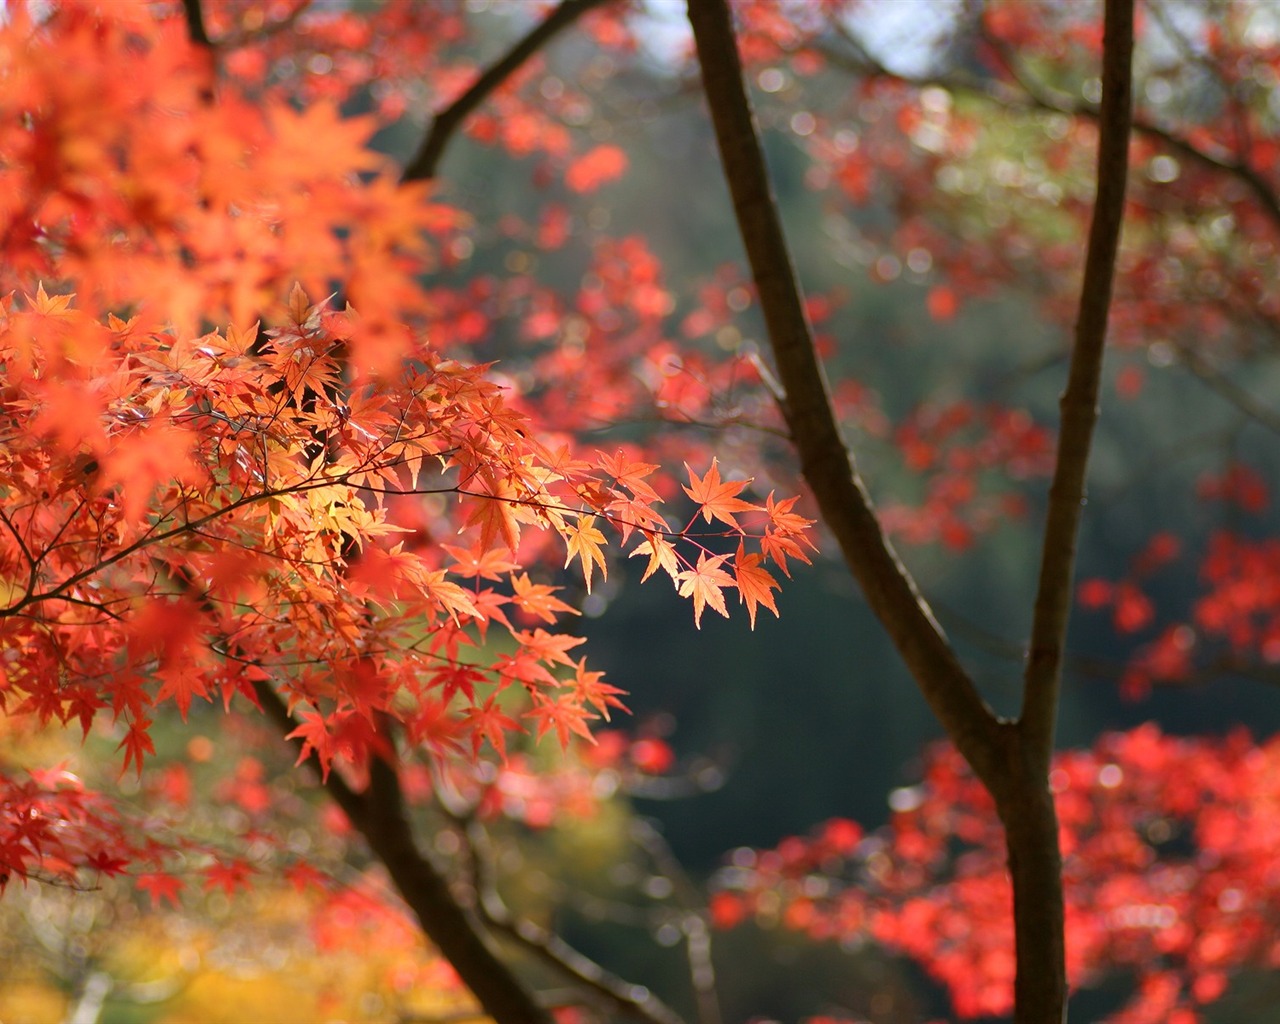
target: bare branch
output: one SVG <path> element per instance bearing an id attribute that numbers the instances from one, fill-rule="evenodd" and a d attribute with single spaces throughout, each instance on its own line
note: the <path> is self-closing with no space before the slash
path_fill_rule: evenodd
<path id="1" fill-rule="evenodd" d="M 213 46 L 219 50 L 227 50 L 253 44 L 274 35 L 291 29 L 303 15 L 311 9 L 311 0 L 301 0 L 285 15 L 273 21 L 268 21 L 253 29 L 243 29 L 227 34 L 214 41 Z"/>
<path id="2" fill-rule="evenodd" d="M 686 912 L 682 924 L 691 981 L 697 1005 L 699 1024 L 720 1024 L 722 1019 L 716 987 L 716 979 L 711 948 L 711 931 L 703 895 L 691 881 L 660 831 L 648 820 L 637 818 L 630 827 L 631 837 L 648 853 L 657 871 L 671 882 Z"/>
<path id="3" fill-rule="evenodd" d="M 1061 419 L 1054 474 L 1051 485 L 1024 685 L 1023 707 L 1019 725 L 1029 745 L 1025 751 L 1047 771 L 1052 748 L 1061 678 L 1061 662 L 1071 602 L 1078 530 L 1085 494 L 1085 481 L 1093 431 L 1098 417 L 1098 397 L 1126 188 L 1132 105 L 1131 62 L 1133 43 L 1133 0 L 1108 0 L 1106 8 L 1096 196 L 1085 261 L 1084 275 L 1067 385 L 1060 401 Z"/>
<path id="4" fill-rule="evenodd" d="M 655 1024 L 684 1024 L 680 1017 L 644 987 L 627 983 L 572 947 L 556 934 L 512 913 L 502 899 L 492 878 L 491 866 L 493 859 L 487 834 L 473 813 L 457 812 L 441 799 L 437 804 L 463 837 L 472 884 L 475 888 L 478 913 L 488 926 L 512 939 L 529 952 L 564 975 L 612 1011 Z"/>
<path id="5" fill-rule="evenodd" d="M 1178 361 L 1194 376 L 1234 407 L 1245 416 L 1272 432 L 1280 433 L 1280 413 L 1267 405 L 1247 390 L 1237 384 L 1216 368 L 1189 344 L 1181 343 L 1176 346 Z"/>
<path id="6" fill-rule="evenodd" d="M 1280 228 L 1280 196 L 1272 185 L 1241 156 L 1223 151 L 1212 151 L 1129 109 L 1130 129 L 1162 143 L 1170 151 L 1202 166 L 1237 178 L 1251 190 L 1262 208 L 1276 226 Z M 1024 92 L 1031 106 L 1046 111 L 1093 119 L 1101 122 L 1106 118 L 1105 105 L 1093 105 L 1033 81 L 1018 65 L 1015 59 L 1000 42 L 984 33 L 983 39 L 1000 59 L 1013 79 Z"/>
<path id="7" fill-rule="evenodd" d="M 893 71 L 873 56 L 856 36 L 841 22 L 835 22 L 838 36 L 855 52 L 851 55 L 829 45 L 814 44 L 813 49 L 829 61 L 853 73 L 888 79 L 919 87 L 934 86 L 954 91 L 983 96 L 1004 107 L 1047 112 L 1097 120 L 1101 117 L 1100 107 L 1033 80 L 1001 42 L 984 32 L 981 39 L 1000 60 L 1014 84 L 956 75 L 909 75 Z M 1212 171 L 1237 178 L 1251 191 L 1270 220 L 1280 229 L 1280 192 L 1261 174 L 1243 159 L 1223 149 L 1209 149 L 1138 113 L 1132 114 L 1132 131 L 1160 143 L 1172 153 Z"/>
<path id="8" fill-rule="evenodd" d="M 402 172 L 401 183 L 434 178 L 444 151 L 454 133 L 468 116 L 492 93 L 556 35 L 588 11 L 603 4 L 607 0 L 564 0 L 559 6 L 488 69 L 448 107 L 435 116 L 417 151 Z"/>

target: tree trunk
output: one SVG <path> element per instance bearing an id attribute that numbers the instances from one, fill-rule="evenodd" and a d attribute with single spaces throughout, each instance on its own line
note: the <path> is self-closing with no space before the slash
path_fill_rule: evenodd
<path id="1" fill-rule="evenodd" d="M 1037 773 L 1021 776 L 997 801 L 997 811 L 1004 827 L 1013 895 L 1016 969 L 1015 992 L 1015 1024 L 1062 1024 L 1066 1017 L 1067 989 L 1065 966 L 1065 921 L 1062 867 L 1056 811 L 1046 780 Z"/>
<path id="2" fill-rule="evenodd" d="M 1021 714 L 1016 722 L 999 719 L 986 705 L 889 542 L 839 432 L 770 183 L 737 51 L 727 0 L 688 0 L 688 11 L 717 142 L 783 390 L 780 403 L 806 479 L 855 579 L 953 742 L 994 797 L 1005 831 L 1014 899 L 1016 1024 L 1061 1024 L 1066 1013 L 1065 917 L 1056 813 L 1048 783 L 1079 526 L 1125 192 L 1134 0 L 1106 0 L 1097 199 L 1090 233 L 1078 322 L 1051 490 Z"/>

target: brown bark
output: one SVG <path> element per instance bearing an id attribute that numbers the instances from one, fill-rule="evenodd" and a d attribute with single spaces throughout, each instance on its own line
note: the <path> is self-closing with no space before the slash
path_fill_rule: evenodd
<path id="1" fill-rule="evenodd" d="M 1071 602 L 1079 525 L 1085 501 L 1087 465 L 1098 414 L 1098 397 L 1125 197 L 1132 112 L 1133 0 L 1107 0 L 1104 18 L 1103 93 L 1098 119 L 1097 185 L 1067 385 L 1060 401 L 1061 419 L 1053 478 L 1051 483 L 1018 732 L 1020 760 L 1011 796 L 997 802 L 1005 830 L 1014 893 L 1016 969 L 1015 997 L 1018 1024 L 1055 1024 L 1065 1019 L 1066 997 L 1064 930 L 1065 919 L 1057 818 L 1048 782 L 1060 698 L 1062 663 Z"/>
<path id="2" fill-rule="evenodd" d="M 1044 772 L 1052 747 L 1064 644 L 1071 601 L 1077 535 L 1085 498 L 1086 473 L 1093 431 L 1098 417 L 1098 396 L 1126 187 L 1131 116 L 1131 55 L 1133 43 L 1133 0 L 1108 0 L 1105 8 L 1103 90 L 1099 119 L 1096 193 L 1067 385 L 1060 401 L 1061 422 L 1043 541 L 1020 726 L 1030 747 L 1044 756 Z"/>
<path id="3" fill-rule="evenodd" d="M 1022 714 L 1016 723 L 999 720 L 982 700 L 885 535 L 852 458 L 841 439 L 772 191 L 738 56 L 730 11 L 725 0 L 689 0 L 688 8 L 716 138 L 782 386 L 781 404 L 805 477 L 854 577 L 948 734 L 992 794 L 1005 830 L 1013 888 L 1016 956 L 1015 1011 L 1018 1024 L 1057 1024 L 1065 1018 L 1067 996 L 1061 859 L 1056 816 L 1048 779 L 1087 462 L 1097 411 L 1098 388 L 1124 198 L 1129 133 L 1133 0 L 1107 0 L 1097 198 L 1091 227 L 1069 380 L 1061 402 L 1062 421 L 1044 538 Z"/>
<path id="4" fill-rule="evenodd" d="M 997 810 L 1005 829 L 1009 871 L 1012 884 L 1016 970 L 1014 999 L 1016 1024 L 1061 1024 L 1066 1018 L 1068 992 L 1065 965 L 1065 924 L 1061 858 L 1056 812 L 1047 781 L 1033 757 L 1010 791 L 997 800 Z"/>
<path id="5" fill-rule="evenodd" d="M 443 875 L 417 846 L 404 810 L 403 796 L 395 769 L 376 757 L 370 766 L 370 784 L 366 793 L 356 793 L 335 773 L 330 773 L 322 785 L 364 837 L 372 852 L 385 867 L 397 891 L 416 916 L 424 932 L 490 1016 L 502 1024 L 553 1024 L 553 1017 L 493 949 L 475 915 L 458 901 Z M 285 735 L 297 726 L 279 696 L 267 684 L 258 683 L 255 690 L 266 714 Z"/>

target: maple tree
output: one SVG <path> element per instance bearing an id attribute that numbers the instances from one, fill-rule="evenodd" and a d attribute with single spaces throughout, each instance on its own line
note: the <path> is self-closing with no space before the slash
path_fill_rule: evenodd
<path id="1" fill-rule="evenodd" d="M 627 178 L 632 158 L 594 108 L 593 92 L 652 57 L 660 13 L 646 5 L 569 0 L 545 9 L 495 60 L 465 4 L 388 4 L 350 11 L 294 0 L 228 4 L 11 4 L 1 31 L 0 328 L 5 430 L 0 451 L 1 709 L 11 757 L 0 771 L 0 882 L 91 886 L 124 875 L 159 913 L 195 889 L 232 895 L 285 873 L 328 909 L 351 896 L 281 842 L 265 818 L 289 816 L 251 756 L 222 783 L 253 823 L 237 836 L 177 826 L 156 809 L 191 803 L 187 769 L 157 753 L 159 721 L 247 720 L 318 773 L 321 786 L 428 938 L 489 1015 L 502 1022 L 552 1019 L 518 965 L 493 944 L 501 935 L 603 1013 L 676 1020 L 655 994 L 620 980 L 504 906 L 485 877 L 483 820 L 503 815 L 535 825 L 595 802 L 593 777 L 666 768 L 662 751 L 614 739 L 590 746 L 626 697 L 578 649 L 571 584 L 591 593 L 631 558 L 703 616 L 781 611 L 774 592 L 816 552 L 812 521 L 821 521 L 957 750 L 938 751 L 882 836 L 840 819 L 727 870 L 700 923 L 777 918 L 818 938 L 871 938 L 919 959 L 949 989 L 956 1013 L 1061 1021 L 1069 989 L 1123 965 L 1140 976 L 1136 996 L 1114 1020 L 1195 1020 L 1241 965 L 1275 962 L 1268 810 L 1274 800 L 1274 743 L 1171 739 L 1147 728 L 1053 757 L 1071 604 L 1133 635 L 1156 627 L 1148 580 L 1183 555 L 1170 533 L 1147 537 L 1129 575 L 1073 579 L 1106 346 L 1158 366 L 1180 363 L 1250 422 L 1274 431 L 1275 414 L 1231 371 L 1265 355 L 1276 315 L 1277 115 L 1264 90 L 1280 66 L 1266 6 L 1228 5 L 1191 13 L 1156 0 L 1135 6 L 994 2 L 936 17 L 952 38 L 917 72 L 881 58 L 864 4 L 691 1 L 691 37 L 663 57 L 671 77 L 701 81 L 748 267 L 711 266 L 683 292 L 670 282 L 654 241 L 585 219 L 574 204 Z M 872 278 L 928 281 L 925 309 L 938 325 L 1003 288 L 1033 294 L 1047 323 L 1075 323 L 1058 422 L 1030 403 L 940 392 L 891 417 L 867 381 L 843 376 L 842 345 L 816 329 L 836 320 L 842 296 L 800 290 L 746 85 L 806 152 L 841 224 L 870 204 L 893 212 L 892 227 L 862 226 Z M 1248 448 L 1199 484 L 1199 499 L 1255 518 L 1209 536 L 1197 574 L 1204 588 L 1185 615 L 1165 615 L 1120 682 L 1130 696 L 1206 673 L 1265 669 L 1280 649 L 1269 489 Z M 1049 477 L 1019 715 L 996 715 L 894 549 L 894 540 L 961 552 L 1031 505 Z M 476 225 L 440 165 L 460 132 L 498 161 L 527 160 L 543 206 Z M 41 739 L 62 729 L 111 746 L 126 777 L 157 781 L 141 809 L 41 753 Z M 845 443 L 851 429 L 891 443 L 920 498 L 873 504 Z M 420 847 L 416 815 L 433 799 L 462 855 L 452 876 Z M 545 47 L 571 33 L 602 56 L 571 82 L 547 69 Z M 401 167 L 371 145 L 408 114 L 432 120 Z M 372 899 L 342 913 L 403 936 L 405 915 Z M 1139 402 L 1148 370 L 1127 360 L 1111 390 Z M 474 258 L 485 230 L 506 244 L 502 273 Z M 575 284 L 532 257 L 573 250 Z M 734 323 L 758 312 L 767 344 L 762 352 Z M 529 759 L 542 738 L 567 752 L 554 768 Z"/>

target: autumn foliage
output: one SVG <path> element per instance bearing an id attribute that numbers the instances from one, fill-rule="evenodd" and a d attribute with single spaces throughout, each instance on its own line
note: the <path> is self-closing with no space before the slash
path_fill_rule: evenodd
<path id="1" fill-rule="evenodd" d="M 600 97 L 629 72 L 713 85 L 705 28 L 694 45 L 641 3 L 568 0 L 490 23 L 462 3 L 187 3 L 9 3 L 0 30 L 0 736 L 0 893 L 43 882 L 90 890 L 122 877 L 157 915 L 196 892 L 246 895 L 276 875 L 305 897 L 321 951 L 366 934 L 394 935 L 401 987 L 455 981 L 415 932 L 430 897 L 554 960 L 556 943 L 486 902 L 478 828 L 499 818 L 542 829 L 563 815 L 589 814 L 623 781 L 671 770 L 670 748 L 610 730 L 627 697 L 585 653 L 579 605 L 623 565 L 704 616 L 779 614 L 785 580 L 816 556 L 819 509 L 899 651 L 940 650 L 969 709 L 989 713 L 891 545 L 935 547 L 956 558 L 1013 521 L 1056 513 L 1064 466 L 1089 454 L 1059 447 L 1058 423 L 1016 385 L 1071 357 L 1071 347 L 1018 337 L 1001 371 L 970 382 L 952 368 L 904 405 L 857 359 L 884 339 L 846 336 L 847 288 L 793 294 L 792 317 L 813 357 L 816 399 L 799 391 L 780 344 L 769 275 L 726 252 L 688 279 L 639 228 L 614 233 L 600 196 L 631 181 L 635 158 Z M 1214 523 L 1194 535 L 1147 530 L 1126 567 L 1072 577 L 1074 551 L 1065 556 L 1058 603 L 1134 645 L 1116 681 L 1127 698 L 1228 674 L 1273 676 L 1280 653 L 1280 552 L 1270 520 L 1274 496 L 1252 431 L 1277 425 L 1246 373 L 1273 348 L 1280 193 L 1277 113 L 1260 86 L 1280 72 L 1273 17 L 1252 4 L 1217 6 L 1183 24 L 1154 0 L 1138 9 L 1140 94 L 1133 122 L 1123 250 L 1090 266 L 1114 285 L 1106 400 L 1140 403 L 1152 373 L 1177 364 L 1239 415 L 1223 463 L 1197 473 L 1190 498 Z M 939 332 L 1013 290 L 1050 326 L 1083 320 L 1081 246 L 1096 204 L 1103 34 L 1094 6 L 999 1 L 951 19 L 926 72 L 892 66 L 860 3 L 736 2 L 736 43 L 768 130 L 789 140 L 840 260 L 879 286 L 919 286 L 920 311 Z M 1115 1024 L 1191 1024 L 1240 970 L 1277 964 L 1275 741 L 1171 737 L 1148 725 L 1048 759 L 1043 759 L 1064 864 L 1066 977 L 1077 988 L 1123 970 L 1135 985 Z M 989 715 L 989 760 L 937 748 L 879 833 L 839 818 L 765 852 L 738 851 L 693 919 L 728 928 L 750 919 L 847 944 L 874 942 L 924 964 L 963 1018 L 1011 1012 L 1016 971 L 1005 829 L 1016 794 L 991 782 L 1009 723 Z M 540 203 L 479 224 L 439 163 L 455 134 L 488 160 L 518 163 Z M 432 804 L 462 848 L 479 910 L 411 879 L 430 859 L 392 864 L 417 811 Z M 271 746 L 314 773 L 338 809 L 323 812 L 278 790 L 256 753 L 206 777 L 213 720 L 249 750 Z M 866 573 L 823 499 L 822 476 L 847 476 L 879 569 Z M 134 802 L 84 778 L 67 751 L 80 742 L 106 746 Z M 872 506 L 839 432 L 875 448 L 897 485 Z M 317 817 L 342 846 L 320 867 L 280 838 L 284 823 L 314 829 Z M 601 981 L 595 1004 L 668 1023 L 667 1008 Z M 567 77 L 540 52 L 562 31 L 591 51 Z M 188 816 L 199 795 L 238 813 L 221 835 Z M 805 447 L 810 405 L 831 412 L 835 450 Z M 386 138 L 433 117 L 414 157 L 392 161 Z M 336 865 L 360 835 L 375 865 L 341 878 Z M 191 735 L 182 757 L 156 747 L 167 729 Z M 492 64 L 485 24 L 516 39 Z M 1160 584 L 1175 575 L 1192 582 L 1174 608 Z M 969 736 L 922 682 L 953 740 Z M 910 608 L 905 618 L 882 603 L 895 586 Z"/>
<path id="2" fill-rule="evenodd" d="M 197 63 L 170 68 L 167 46 L 186 50 L 178 22 L 106 18 L 71 8 L 48 26 L 10 25 L 8 46 L 29 45 L 18 87 L 9 89 L 8 188 L 40 234 L 10 241 L 10 273 L 74 282 L 91 310 L 142 304 L 134 317 L 98 319 L 37 283 L 33 294 L 5 299 L 0 344 L 5 367 L 4 545 L 6 713 L 89 730 L 102 714 L 118 727 L 123 767 L 141 772 L 153 748 L 149 731 L 158 708 L 171 703 L 184 718 L 195 700 L 257 704 L 255 685 L 271 684 L 300 720 L 296 734 L 326 775 L 338 755 L 357 766 L 381 743 L 378 716 L 397 718 L 412 745 L 446 758 L 505 748 L 509 731 L 551 732 L 563 744 L 620 705 L 619 692 L 569 653 L 583 641 L 553 629 L 574 610 L 522 569 L 545 542 L 521 543 L 524 530 L 549 532 L 587 585 L 607 574 L 606 545 L 627 545 L 692 600 L 697 621 L 706 607 L 727 616 L 725 591 L 736 591 L 754 620 L 759 605 L 777 613 L 770 570 L 813 549 L 792 498 L 758 504 L 739 497 L 748 481 L 722 481 L 716 464 L 688 477 L 694 516 L 686 526 L 669 524 L 652 478 L 658 468 L 619 448 L 609 453 L 541 443 L 483 368 L 450 361 L 402 319 L 426 301 L 409 276 L 435 258 L 423 231 L 450 233 L 463 218 L 426 200 L 423 189 L 356 181 L 382 161 L 364 148 L 372 123 L 342 120 L 329 102 L 294 112 L 278 104 L 205 103 Z M 53 859 L 38 835 L 27 832 L 5 868 L 18 877 L 97 868 L 94 857 Z M 290 276 L 316 284 L 341 275 L 347 297 L 380 296 L 364 310 L 312 303 L 299 283 L 282 309 L 276 292 Z M 167 92 L 158 96 L 142 74 L 101 81 L 113 47 L 139 48 Z M 494 625 L 515 642 L 492 664 L 465 657 Z M 220 269 L 200 254 L 219 237 L 237 239 Z M 596 180 L 615 164 L 596 156 L 569 174 Z M 221 330 L 194 332 L 198 319 L 224 315 L 241 321 Z M 497 701 L 513 685 L 526 693 L 525 707 Z M 259 308 L 280 325 L 261 330 L 250 318 Z M 410 497 L 416 533 L 396 520 Z M 311 140 L 325 139 L 323 162 L 308 158 Z M 67 60 L 86 72 L 60 74 Z"/>
<path id="3" fill-rule="evenodd" d="M 1194 1021 L 1199 1008 L 1223 995 L 1230 975 L 1242 967 L 1272 965 L 1280 954 L 1274 927 L 1280 896 L 1271 866 L 1277 749 L 1275 740 L 1259 746 L 1243 731 L 1221 740 L 1170 737 L 1147 725 L 1129 733 L 1107 734 L 1092 749 L 1061 754 L 1051 775 L 1062 827 L 1070 943 L 1068 969 L 1073 985 L 1085 986 L 1115 971 L 1133 972 L 1134 996 L 1109 1019 L 1120 1022 Z M 977 1018 L 1008 1013 L 1014 964 L 1008 939 L 1010 913 L 1002 844 L 988 798 L 952 750 L 933 750 L 920 783 L 891 793 L 892 821 L 885 831 L 868 837 L 851 821 L 833 819 L 809 836 L 788 838 L 774 849 L 739 857 L 721 872 L 711 914 L 725 927 L 751 917 L 802 931 L 819 940 L 872 939 L 913 956 L 950 989 L 958 1015 Z"/>
<path id="4" fill-rule="evenodd" d="M 336 755 L 358 765 L 380 745 L 378 716 L 397 718 L 412 744 L 445 758 L 477 752 L 483 742 L 502 755 L 508 732 L 523 728 L 496 700 L 511 685 L 523 689 L 530 703 L 518 713 L 539 737 L 551 731 L 562 744 L 620 705 L 619 692 L 569 654 L 582 639 L 544 629 L 572 611 L 547 585 L 533 583 L 516 559 L 525 528 L 555 533 L 590 591 L 594 571 L 607 576 L 602 526 L 649 560 L 645 577 L 662 571 L 693 603 L 696 622 L 707 607 L 727 616 L 724 590 L 737 590 L 753 621 L 759 604 L 777 613 L 765 558 L 786 569 L 788 556 L 805 560 L 807 521 L 790 510 L 795 499 L 754 504 L 739 497 L 747 482 L 722 480 L 715 462 L 701 475 L 689 470 L 695 519 L 674 530 L 656 508 L 662 499 L 646 479 L 658 468 L 615 453 L 582 458 L 538 444 L 481 369 L 444 361 L 423 345 L 397 378 L 340 388 L 346 344 L 359 330 L 355 311 L 328 313 L 295 288 L 285 325 L 258 338 L 257 326 L 187 339 L 114 317 L 100 325 L 41 289 L 27 303 L 6 305 L 3 355 L 9 368 L 5 580 L 9 588 L 6 711 L 89 730 L 100 712 L 121 728 L 122 767 L 143 771 L 155 708 L 171 702 L 185 719 L 193 700 L 258 703 L 255 686 L 271 684 L 301 719 L 296 734 L 326 775 Z M 407 547 L 386 502 L 391 495 L 437 499 L 426 529 L 452 542 Z M 496 623 L 516 644 L 491 665 L 459 657 Z M 694 531 L 697 519 L 718 524 L 710 542 L 736 537 L 736 549 L 713 555 Z M 7 864 L 20 877 L 42 864 L 44 851 L 35 839 L 26 855 Z M 760 524 L 756 534 L 740 525 L 748 514 Z"/>

